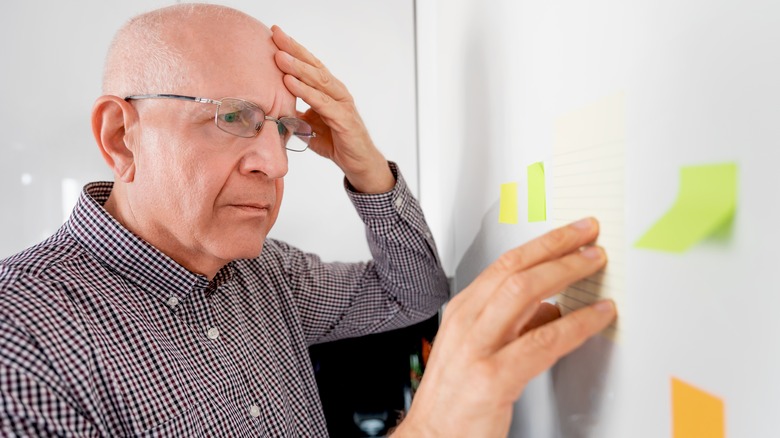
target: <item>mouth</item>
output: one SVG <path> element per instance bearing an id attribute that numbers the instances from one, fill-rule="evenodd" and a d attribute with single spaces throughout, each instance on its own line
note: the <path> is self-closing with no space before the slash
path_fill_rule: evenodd
<path id="1" fill-rule="evenodd" d="M 230 207 L 237 210 L 247 214 L 254 215 L 263 215 L 267 214 L 270 209 L 270 205 L 266 204 L 244 203 L 239 204 L 231 204 Z"/>

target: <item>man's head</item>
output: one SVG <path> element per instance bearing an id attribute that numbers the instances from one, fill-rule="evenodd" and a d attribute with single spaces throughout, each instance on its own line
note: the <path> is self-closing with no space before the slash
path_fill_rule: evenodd
<path id="1" fill-rule="evenodd" d="M 93 110 L 93 131 L 104 158 L 115 173 L 115 186 L 105 208 L 121 223 L 192 271 L 211 276 L 229 260 L 258 256 L 267 233 L 276 219 L 283 194 L 283 177 L 287 171 L 287 156 L 275 123 L 268 120 L 255 138 L 242 138 L 222 131 L 215 124 L 216 104 L 172 99 L 123 100 L 127 96 L 165 93 L 214 99 L 233 97 L 255 102 L 270 117 L 295 116 L 295 98 L 284 86 L 282 73 L 275 64 L 273 56 L 277 49 L 266 26 L 243 13 L 225 7 L 201 4 L 172 6 L 136 17 L 120 29 L 109 51 L 104 74 L 103 96 L 98 99 Z"/>

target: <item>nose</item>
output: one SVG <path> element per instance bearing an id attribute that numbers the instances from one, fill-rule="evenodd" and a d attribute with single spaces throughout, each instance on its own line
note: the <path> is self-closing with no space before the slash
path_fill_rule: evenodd
<path id="1" fill-rule="evenodd" d="M 287 151 L 278 132 L 278 128 L 275 122 L 270 120 L 266 120 L 257 136 L 247 140 L 252 144 L 247 149 L 241 161 L 240 166 L 242 173 L 262 173 L 271 179 L 278 179 L 284 177 L 288 170 L 288 164 Z"/>

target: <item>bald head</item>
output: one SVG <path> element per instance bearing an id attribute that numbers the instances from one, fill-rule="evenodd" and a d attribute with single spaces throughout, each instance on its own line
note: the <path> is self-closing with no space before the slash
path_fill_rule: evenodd
<path id="1" fill-rule="evenodd" d="M 223 37 L 218 30 L 224 26 L 232 27 L 236 25 L 256 27 L 259 32 L 270 34 L 270 30 L 260 22 L 242 12 L 225 6 L 204 4 L 180 4 L 145 13 L 129 20 L 117 33 L 108 51 L 103 76 L 103 93 L 122 97 L 135 94 L 180 92 L 190 79 L 195 70 L 199 68 L 198 62 L 203 63 L 204 50 L 209 47 L 208 42 Z"/>

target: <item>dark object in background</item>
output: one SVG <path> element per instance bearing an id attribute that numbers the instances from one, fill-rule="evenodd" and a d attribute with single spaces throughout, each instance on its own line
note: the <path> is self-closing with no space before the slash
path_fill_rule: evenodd
<path id="1" fill-rule="evenodd" d="M 438 314 L 429 319 L 407 328 L 312 346 L 309 350 L 330 435 L 335 438 L 385 436 L 390 428 L 394 427 L 402 417 L 413 393 L 413 381 L 424 369 L 423 355 L 427 361 L 427 351 L 438 329 Z"/>

